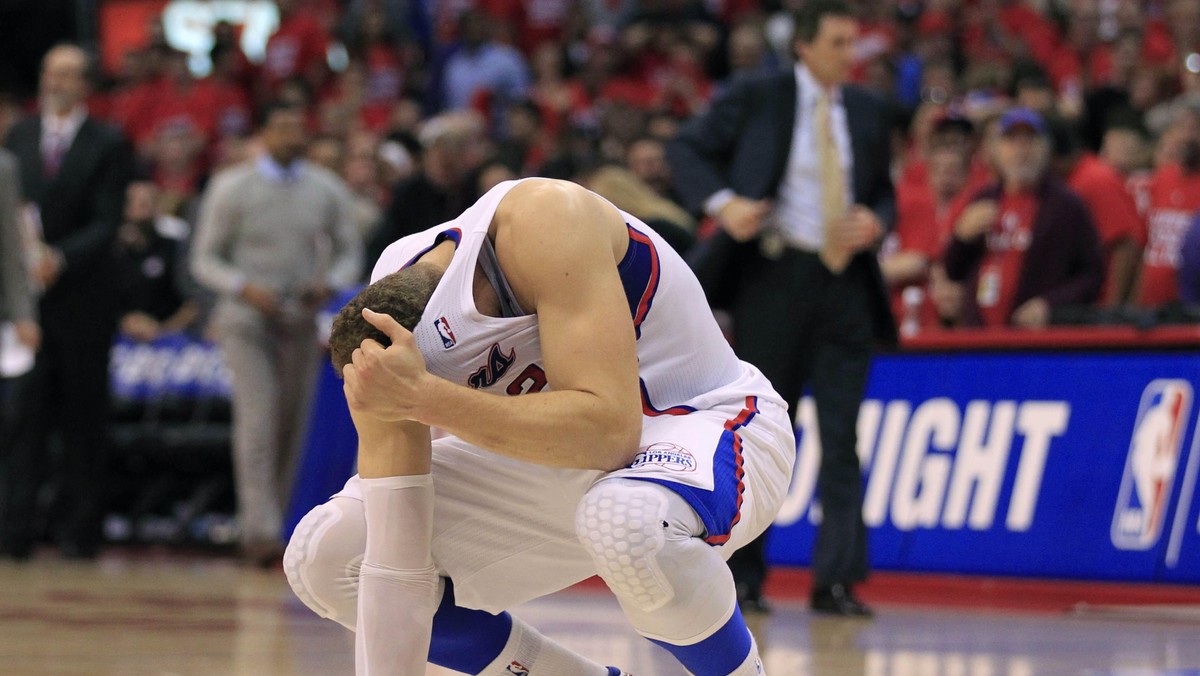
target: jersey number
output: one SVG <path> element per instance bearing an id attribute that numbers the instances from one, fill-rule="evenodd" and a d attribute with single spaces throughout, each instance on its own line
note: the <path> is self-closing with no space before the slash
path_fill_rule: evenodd
<path id="1" fill-rule="evenodd" d="M 513 396 L 535 393 L 540 391 L 546 387 L 547 383 L 547 379 L 544 370 L 536 364 L 529 364 L 510 384 L 506 390 L 507 394 Z"/>

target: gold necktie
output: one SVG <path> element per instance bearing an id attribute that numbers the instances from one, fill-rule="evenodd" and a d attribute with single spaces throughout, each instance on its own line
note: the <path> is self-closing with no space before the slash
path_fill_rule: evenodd
<path id="1" fill-rule="evenodd" d="M 822 214 L 825 230 L 825 238 L 828 243 L 831 228 L 846 214 L 845 195 L 846 191 L 845 178 L 838 146 L 833 133 L 831 95 L 826 91 L 821 91 L 816 105 L 814 121 L 820 172 Z"/>

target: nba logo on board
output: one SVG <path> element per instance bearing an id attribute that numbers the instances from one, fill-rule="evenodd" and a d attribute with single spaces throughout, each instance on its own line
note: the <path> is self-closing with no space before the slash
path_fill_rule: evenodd
<path id="1" fill-rule="evenodd" d="M 435 327 L 445 349 L 451 349 L 456 343 L 456 339 L 446 318 L 443 316 L 434 321 Z"/>
<path id="2" fill-rule="evenodd" d="M 1112 543 L 1120 550 L 1146 550 L 1152 548 L 1159 540 L 1166 517 L 1192 401 L 1192 389 L 1188 381 L 1161 379 L 1150 383 L 1144 391 L 1134 427 L 1111 530 Z"/>

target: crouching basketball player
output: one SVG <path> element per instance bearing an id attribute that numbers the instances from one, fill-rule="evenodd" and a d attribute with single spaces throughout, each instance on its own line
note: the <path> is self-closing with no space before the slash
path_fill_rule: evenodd
<path id="1" fill-rule="evenodd" d="M 453 221 L 398 241 L 384 251 L 369 285 L 336 319 L 330 347 L 360 436 L 360 476 L 301 521 L 288 547 L 284 568 L 297 595 L 317 613 L 356 630 L 359 672 L 411 674 L 424 659 L 467 674 L 580 676 L 618 673 L 554 644 L 504 610 L 599 574 L 639 633 L 668 650 L 694 675 L 762 674 L 758 650 L 737 608 L 734 586 L 724 560 L 768 527 L 786 494 L 795 455 L 793 430 L 784 404 L 757 369 L 737 359 L 722 337 L 695 277 L 659 236 L 641 222 L 575 184 L 541 179 L 501 183 Z M 429 442 L 428 426 L 440 427 L 451 435 Z"/>

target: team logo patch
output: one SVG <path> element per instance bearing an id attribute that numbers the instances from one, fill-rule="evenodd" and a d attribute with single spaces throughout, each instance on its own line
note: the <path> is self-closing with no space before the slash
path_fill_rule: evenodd
<path id="1" fill-rule="evenodd" d="M 443 316 L 434 321 L 435 328 L 443 343 L 444 349 L 450 349 L 456 345 L 456 338 L 446 318 Z"/>
<path id="2" fill-rule="evenodd" d="M 1180 457 L 1182 442 L 1190 411 L 1193 393 L 1189 381 L 1161 379 L 1151 382 L 1144 390 L 1130 444 L 1111 529 L 1111 540 L 1118 549 L 1139 551 L 1153 548 L 1160 538 Z"/>
<path id="3" fill-rule="evenodd" d="M 680 472 L 692 472 L 696 470 L 697 464 L 694 456 L 689 451 L 682 447 L 668 442 L 658 442 L 647 447 L 639 452 L 629 467 L 631 469 L 649 465 L 661 467 L 668 470 Z"/>
<path id="4" fill-rule="evenodd" d="M 503 354 L 499 345 L 494 342 L 489 351 L 487 364 L 481 367 L 468 378 L 469 386 L 476 389 L 484 389 L 492 386 L 504 376 L 515 361 L 515 350 L 511 350 L 507 355 Z"/>
<path id="5" fill-rule="evenodd" d="M 510 673 L 516 676 L 528 676 L 530 672 L 529 669 L 519 662 L 514 660 L 508 666 L 506 670 Z"/>

